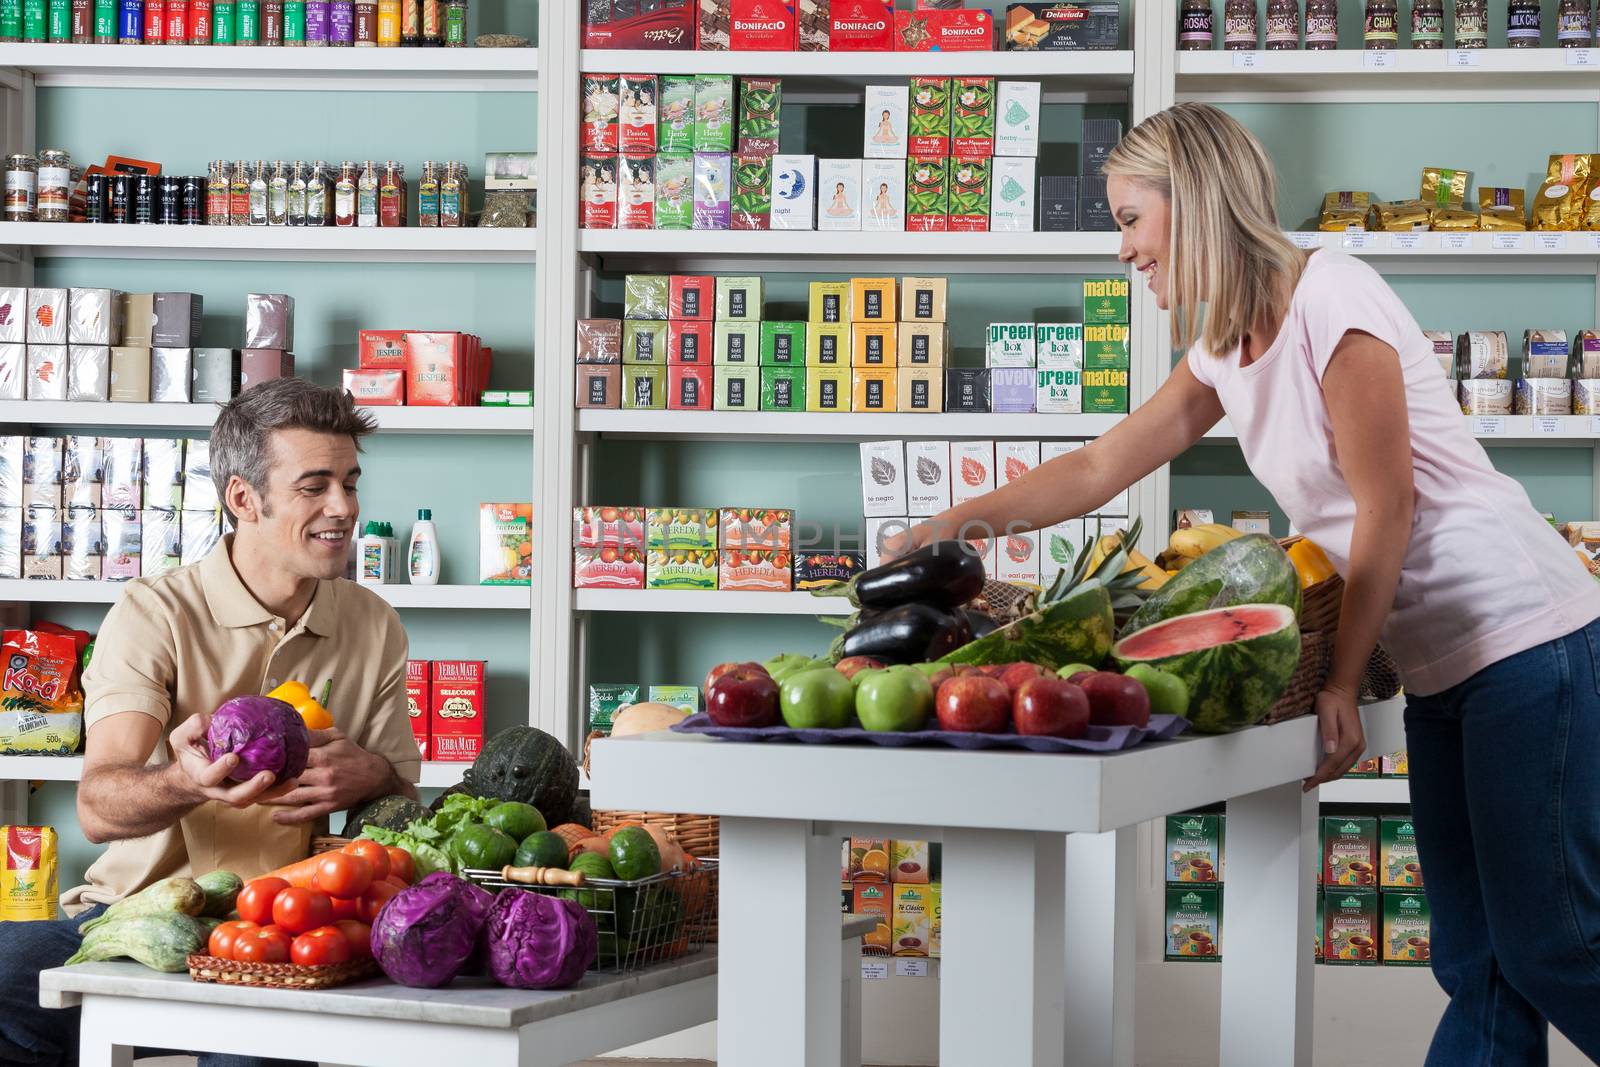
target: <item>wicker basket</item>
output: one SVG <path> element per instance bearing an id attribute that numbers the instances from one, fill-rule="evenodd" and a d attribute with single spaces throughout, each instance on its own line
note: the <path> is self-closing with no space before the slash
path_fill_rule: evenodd
<path id="1" fill-rule="evenodd" d="M 324 853 L 340 851 L 354 840 L 348 837 L 325 835 L 319 835 L 312 838 L 311 844 L 312 854 L 316 855 Z"/>
<path id="2" fill-rule="evenodd" d="M 1301 632 L 1301 648 L 1300 657 L 1288 686 L 1266 716 L 1265 723 L 1275 723 L 1298 717 L 1313 710 L 1316 696 L 1325 685 L 1331 662 L 1332 636 L 1316 629 Z"/>
<path id="3" fill-rule="evenodd" d="M 186 958 L 193 981 L 258 988 L 277 988 L 303 990 L 327 989 L 363 979 L 377 972 L 377 963 L 369 958 L 322 966 L 308 966 L 230 961 L 203 954 L 191 954 Z"/>

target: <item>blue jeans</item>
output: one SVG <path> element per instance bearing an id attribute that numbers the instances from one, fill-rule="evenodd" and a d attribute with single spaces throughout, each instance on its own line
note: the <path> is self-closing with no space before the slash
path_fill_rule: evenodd
<path id="1" fill-rule="evenodd" d="M 80 1009 L 57 1010 L 45 1009 L 39 1005 L 39 971 L 60 966 L 78 949 L 81 941 L 76 926 L 104 910 L 100 905 L 74 919 L 53 921 L 0 922 L 0 1065 L 24 1067 L 74 1067 L 78 1061 Z M 289 1061 L 215 1054 L 200 1054 L 199 1067 L 311 1067 Z M 174 1055 L 170 1051 L 136 1050 L 136 1056 Z"/>
<path id="2" fill-rule="evenodd" d="M 1600 1061 L 1600 741 L 1600 621 L 1492 665 L 1451 689 L 1426 697 L 1408 696 L 1405 714 L 1413 817 L 1432 916 L 1432 972 L 1450 998 L 1426 1059 L 1427 1067 L 1491 1067 L 1544 1064 L 1548 1061 L 1547 1020 L 1592 1060 Z"/>

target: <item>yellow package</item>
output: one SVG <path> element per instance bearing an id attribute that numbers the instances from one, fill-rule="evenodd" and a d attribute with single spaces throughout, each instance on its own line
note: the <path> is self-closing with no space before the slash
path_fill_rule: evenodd
<path id="1" fill-rule="evenodd" d="M 70 755 L 78 750 L 82 739 L 84 696 L 79 677 L 79 662 L 87 634 L 26 629 L 5 630 L 3 634 L 4 680 L 0 685 L 0 755 Z"/>
<path id="2" fill-rule="evenodd" d="M 1433 211 L 1430 226 L 1433 231 L 1474 231 L 1480 229 L 1480 215 L 1476 212 L 1459 208 L 1442 208 Z"/>
<path id="3" fill-rule="evenodd" d="M 1480 188 L 1478 197 L 1480 212 L 1480 229 L 1487 231 L 1522 231 L 1527 229 L 1526 209 L 1523 190 L 1518 188 L 1491 187 Z"/>
<path id="4" fill-rule="evenodd" d="M 26 826 L 0 826 L 0 845 L 4 846 L 0 860 L 0 921 L 49 921 L 57 918 L 58 878 L 58 846 L 56 833 L 52 827 Z"/>
<path id="5" fill-rule="evenodd" d="M 1465 203 L 1470 171 L 1436 167 L 1425 167 L 1422 173 L 1419 198 L 1435 208 L 1459 208 Z"/>
<path id="6" fill-rule="evenodd" d="M 1533 208 L 1534 230 L 1576 231 L 1583 221 L 1589 188 L 1593 180 L 1593 156 L 1578 154 L 1552 155 L 1548 162 L 1547 175 L 1536 197 Z"/>
<path id="7" fill-rule="evenodd" d="M 489 503 L 480 505 L 480 585 L 531 585 L 531 544 L 532 504 Z"/>
<path id="8" fill-rule="evenodd" d="M 1331 232 L 1342 232 L 1348 230 L 1360 231 L 1366 228 L 1366 221 L 1371 199 L 1371 193 L 1351 191 L 1335 191 L 1325 195 L 1318 223 L 1319 230 Z"/>
<path id="9" fill-rule="evenodd" d="M 1428 229 L 1432 214 L 1429 205 L 1419 200 L 1393 202 L 1375 201 L 1370 206 L 1366 228 L 1373 231 L 1392 232 L 1408 232 Z"/>

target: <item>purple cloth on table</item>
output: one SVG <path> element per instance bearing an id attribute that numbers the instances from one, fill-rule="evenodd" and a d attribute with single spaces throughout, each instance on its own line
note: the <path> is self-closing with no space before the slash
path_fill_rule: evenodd
<path id="1" fill-rule="evenodd" d="M 736 741 L 797 741 L 816 744 L 865 742 L 888 747 L 902 747 L 933 744 L 968 749 L 1017 748 L 1038 752 L 1060 753 L 1065 752 L 1105 753 L 1128 749 L 1148 740 L 1169 740 L 1182 734 L 1188 728 L 1188 721 L 1178 716 L 1152 715 L 1147 728 L 1090 726 L 1086 735 L 1078 740 L 1010 733 L 996 734 L 958 732 L 933 729 L 911 732 L 869 731 L 858 726 L 835 729 L 796 729 L 781 725 L 757 728 L 716 726 L 704 713 L 692 716 L 670 727 L 674 732 L 700 734 Z"/>

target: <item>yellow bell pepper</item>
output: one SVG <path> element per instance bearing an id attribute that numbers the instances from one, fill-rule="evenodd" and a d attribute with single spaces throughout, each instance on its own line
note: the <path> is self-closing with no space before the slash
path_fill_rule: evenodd
<path id="1" fill-rule="evenodd" d="M 266 696 L 289 703 L 300 716 L 308 729 L 328 729 L 334 727 L 334 721 L 331 715 L 318 700 L 313 697 L 305 684 L 298 681 L 287 681 L 273 690 Z"/>
<path id="2" fill-rule="evenodd" d="M 1299 575 L 1303 590 L 1335 576 L 1338 573 L 1321 548 L 1309 540 L 1302 538 L 1291 545 L 1287 552 Z"/>

